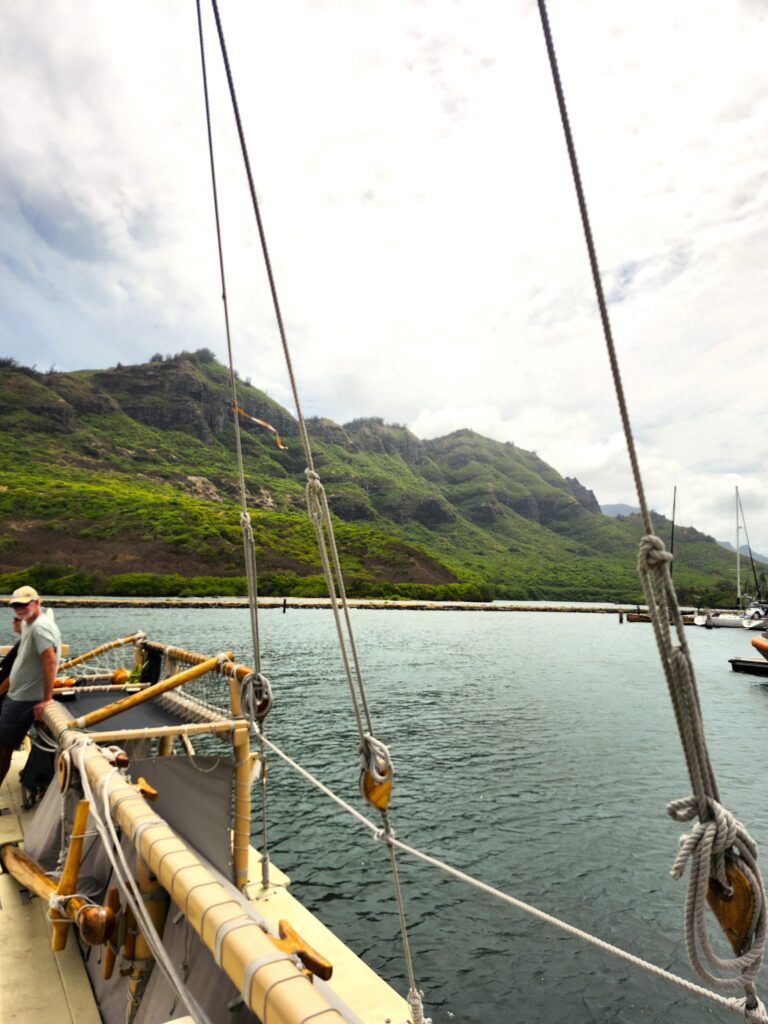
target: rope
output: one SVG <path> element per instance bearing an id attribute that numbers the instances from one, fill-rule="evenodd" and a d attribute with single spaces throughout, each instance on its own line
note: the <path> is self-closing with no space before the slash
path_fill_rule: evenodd
<path id="1" fill-rule="evenodd" d="M 687 836 L 681 837 L 679 851 L 671 872 L 673 879 L 681 877 L 689 860 L 692 868 L 686 902 L 685 929 L 686 948 L 694 970 L 710 984 L 723 990 L 754 989 L 754 983 L 761 966 L 766 937 L 765 895 L 756 862 L 757 848 L 742 825 L 714 800 L 710 802 L 711 818 L 705 822 L 698 822 Z M 706 926 L 705 913 L 711 871 L 725 893 L 732 893 L 726 870 L 726 856 L 735 850 L 739 853 L 737 865 L 749 882 L 757 899 L 748 930 L 753 936 L 750 948 L 743 955 L 727 959 L 720 958 L 712 948 Z M 694 796 L 670 804 L 666 810 L 675 821 L 690 821 L 697 813 L 698 804 Z M 703 964 L 702 957 L 717 971 L 736 973 L 735 978 L 722 978 L 712 975 Z"/>
<path id="2" fill-rule="evenodd" d="M 368 751 L 374 732 L 355 643 L 327 498 L 314 465 L 306 424 L 302 411 L 297 385 L 253 177 L 217 1 L 211 0 L 243 160 L 277 324 L 296 410 L 298 426 L 306 461 L 308 510 L 316 531 L 322 564 L 332 608 L 359 735 L 361 756 L 367 762 L 375 756 Z M 404 958 L 415 1005 L 418 999 L 409 952 L 404 912 L 395 860 L 392 856 L 391 865 L 400 921 Z M 413 1024 L 421 1024 L 423 1018 L 417 1011 Z M 388 816 L 382 812 L 385 830 L 389 829 Z M 367 725 L 367 732 L 363 724 L 363 716 Z"/>
<path id="3" fill-rule="evenodd" d="M 239 405 L 234 367 L 231 331 L 227 296 L 225 271 L 214 151 L 201 8 L 200 0 L 196 0 L 197 19 L 206 120 L 212 192 L 216 229 L 218 255 L 227 346 L 230 384 L 232 395 L 233 416 L 241 507 L 241 524 L 249 600 L 250 618 L 255 670 L 260 672 L 260 650 L 257 599 L 258 597 L 254 539 L 247 504 L 247 496 L 239 419 L 236 411 Z"/>
<path id="4" fill-rule="evenodd" d="M 597 303 L 645 532 L 640 544 L 638 567 L 694 793 L 694 813 L 698 813 L 701 826 L 695 838 L 685 837 L 682 844 L 688 852 L 682 863 L 678 860 L 673 871 L 682 874 L 682 864 L 695 849 L 686 904 L 685 942 L 693 968 L 709 983 L 725 991 L 744 985 L 749 1010 L 757 1003 L 753 983 L 762 962 L 766 935 L 765 889 L 756 862 L 756 847 L 743 825 L 726 829 L 723 839 L 719 823 L 732 818 L 721 808 L 715 775 L 708 755 L 694 671 L 670 570 L 671 556 L 654 532 L 644 490 L 584 193 L 545 1 L 538 0 L 541 22 L 586 243 Z M 744 857 L 748 850 L 748 869 L 757 908 L 747 956 L 722 961 L 711 948 L 705 922 L 706 895 L 709 877 L 724 877 L 725 854 Z M 703 966 L 696 945 L 696 938 L 706 959 L 719 970 L 737 971 L 736 978 L 716 978 Z M 674 623 L 678 644 L 672 644 L 670 623 Z M 679 801 L 669 806 L 679 808 Z"/>
<path id="5" fill-rule="evenodd" d="M 250 515 L 248 511 L 244 464 L 238 410 L 239 409 L 228 306 L 214 153 L 200 0 L 196 0 L 199 39 L 213 199 L 227 347 L 238 470 L 241 510 L 240 517 L 246 573 L 254 668 L 257 676 L 261 680 L 261 659 L 258 614 L 258 584 L 254 537 Z M 265 855 L 268 848 L 268 833 L 266 773 L 262 773 L 261 789 L 262 805 L 262 846 L 265 852 L 262 862 L 262 871 L 265 887 L 268 883 L 269 858 Z M 271 690 L 270 701 L 262 719 L 271 707 Z M 218 12 L 214 5 L 217 22 L 219 26 Z"/>
<path id="6" fill-rule="evenodd" d="M 151 918 L 145 908 L 143 899 L 126 860 L 110 811 L 107 784 L 112 774 L 119 773 L 116 768 L 106 775 L 103 782 L 103 812 L 89 781 L 84 763 L 85 751 L 88 741 L 84 740 L 70 748 L 73 759 L 77 763 L 85 796 L 90 805 L 90 812 L 115 873 L 115 880 L 129 905 L 158 964 L 188 1009 L 196 1024 L 211 1024 L 210 1018 L 186 986 L 176 970 L 174 965 Z"/>
<path id="7" fill-rule="evenodd" d="M 702 997 L 741 1016 L 752 1024 L 768 1024 L 768 1014 L 761 1002 L 754 1006 L 748 1005 L 750 995 L 741 998 L 725 997 L 656 965 L 508 894 L 398 839 L 391 831 L 389 835 L 328 787 L 271 741 L 265 739 L 266 745 L 294 771 L 372 833 L 373 837 L 465 884 L 542 922 L 560 930 L 650 974 L 687 991 Z"/>

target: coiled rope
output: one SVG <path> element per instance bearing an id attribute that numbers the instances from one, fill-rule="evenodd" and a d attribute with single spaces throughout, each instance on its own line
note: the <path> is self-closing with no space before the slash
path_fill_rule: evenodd
<path id="1" fill-rule="evenodd" d="M 675 714 L 694 796 L 669 804 L 668 813 L 677 820 L 687 820 L 698 813 L 700 822 L 690 835 L 681 839 L 681 850 L 671 873 L 679 878 L 688 859 L 692 862 L 686 905 L 685 937 L 687 949 L 693 968 L 710 984 L 724 991 L 744 987 L 748 1012 L 759 1012 L 753 983 L 762 963 L 766 936 L 766 903 L 763 882 L 756 862 L 757 848 L 744 826 L 736 822 L 721 805 L 714 772 L 708 755 L 694 671 L 670 570 L 671 555 L 654 532 L 645 495 L 584 193 L 545 1 L 537 2 L 587 248 L 591 272 L 623 428 L 646 536 L 640 542 L 638 568 Z M 726 855 L 733 859 L 751 882 L 755 903 L 748 954 L 727 960 L 719 958 L 711 947 L 705 920 L 706 899 L 710 876 L 724 883 Z M 735 972 L 735 978 L 714 977 L 702 964 L 701 955 L 717 970 Z M 673 643 L 670 622 L 674 627 L 678 643 Z"/>

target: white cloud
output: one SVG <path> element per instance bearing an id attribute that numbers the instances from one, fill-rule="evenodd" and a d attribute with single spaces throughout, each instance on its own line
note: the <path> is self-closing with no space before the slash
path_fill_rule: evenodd
<path id="1" fill-rule="evenodd" d="M 379 414 L 426 435 L 465 426 L 530 449 L 595 490 L 600 501 L 634 500 L 537 13 L 531 0 L 367 4 L 356 0 L 286 0 L 264 12 L 244 2 L 222 11 L 271 254 L 305 411 L 341 420 Z M 733 486 L 741 486 L 753 545 L 768 552 L 764 474 L 768 445 L 765 407 L 768 240 L 768 96 L 764 73 L 768 21 L 760 4 L 722 5 L 713 0 L 648 0 L 639 19 L 608 0 L 550 0 L 550 13 L 649 501 L 668 512 L 675 483 L 680 514 L 711 534 L 729 536 Z M 129 362 L 201 345 L 225 354 L 193 8 L 179 0 L 138 0 L 128 7 L 101 0 L 80 3 L 76 25 L 65 0 L 49 0 L 44 20 L 30 7 L 5 5 L 0 20 L 2 107 L 0 193 L 0 349 L 25 361 L 64 369 Z M 239 371 L 292 408 L 210 19 L 207 42 L 230 303 Z"/>

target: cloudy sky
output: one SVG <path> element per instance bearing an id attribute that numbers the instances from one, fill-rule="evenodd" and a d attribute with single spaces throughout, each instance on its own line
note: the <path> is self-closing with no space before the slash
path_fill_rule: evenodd
<path id="1" fill-rule="evenodd" d="M 340 421 L 376 414 L 430 438 L 464 426 L 536 451 L 552 465 L 593 489 L 602 503 L 635 502 L 536 7 L 530 0 L 219 0 L 304 412 Z M 740 488 L 753 547 L 768 553 L 768 354 L 768 0 L 550 0 L 550 12 L 649 503 L 668 515 L 678 487 L 678 521 L 734 541 L 734 486 Z M 225 351 L 193 0 L 42 0 L 1 6 L 0 19 L 0 352 L 43 370 L 103 367 L 207 345 L 223 359 Z M 205 16 L 235 361 L 241 373 L 291 409 L 292 405 L 208 8 Z"/>

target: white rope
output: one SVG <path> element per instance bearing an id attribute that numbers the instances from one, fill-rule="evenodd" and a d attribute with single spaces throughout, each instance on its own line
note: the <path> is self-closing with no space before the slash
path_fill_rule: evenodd
<path id="1" fill-rule="evenodd" d="M 689 835 L 681 837 L 679 852 L 672 870 L 672 877 L 680 879 L 689 860 L 691 868 L 685 906 L 685 940 L 687 953 L 694 970 L 709 984 L 722 991 L 745 989 L 749 1003 L 757 1003 L 754 985 L 763 961 L 768 930 L 764 884 L 757 863 L 757 847 L 744 825 L 738 821 L 721 805 L 715 775 L 709 759 L 694 671 L 669 567 L 672 557 L 658 537 L 648 534 L 641 539 L 638 566 L 694 792 L 693 796 L 670 803 L 666 811 L 677 821 L 689 821 L 698 814 L 699 822 Z M 707 895 L 711 876 L 727 893 L 729 886 L 726 871 L 726 858 L 733 859 L 750 883 L 755 903 L 754 913 L 748 925 L 744 954 L 727 959 L 719 957 L 713 948 L 708 934 Z M 680 643 L 672 643 L 670 623 L 674 624 Z M 717 971 L 732 976 L 723 978 L 708 970 L 704 961 Z"/>
<path id="2" fill-rule="evenodd" d="M 765 896 L 756 862 L 757 848 L 742 825 L 715 801 L 710 801 L 711 819 L 696 824 L 690 834 L 681 837 L 679 852 L 671 872 L 673 878 L 680 878 L 690 860 L 691 870 L 685 918 L 685 935 L 687 952 L 694 968 L 708 983 L 724 990 L 752 989 L 762 963 L 766 934 Z M 706 921 L 707 893 L 712 872 L 726 894 L 731 890 L 726 872 L 726 855 L 733 855 L 734 850 L 740 855 L 732 859 L 749 881 L 755 898 L 755 907 L 748 927 L 753 939 L 746 953 L 734 958 L 723 959 L 716 954 L 710 943 Z M 697 815 L 697 802 L 694 797 L 671 803 L 667 809 L 671 817 L 680 822 L 692 820 Z M 716 977 L 702 964 L 702 956 L 715 970 L 736 974 L 731 978 Z"/>
<path id="3" fill-rule="evenodd" d="M 595 936 L 477 879 L 472 876 L 397 839 L 393 832 L 386 834 L 382 828 L 359 812 L 356 808 L 339 796 L 272 742 L 265 738 L 264 743 L 292 769 L 372 833 L 374 837 L 455 879 L 462 882 L 547 924 L 552 926 L 648 973 L 697 995 L 742 1016 L 753 1024 L 768 1024 L 768 1016 L 761 1002 L 753 1009 L 748 1007 L 746 998 L 725 997 L 677 975 Z"/>

